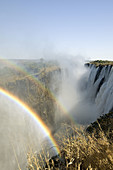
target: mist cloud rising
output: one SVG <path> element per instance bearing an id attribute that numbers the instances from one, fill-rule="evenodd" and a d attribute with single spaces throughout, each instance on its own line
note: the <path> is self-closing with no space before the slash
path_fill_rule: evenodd
<path id="1" fill-rule="evenodd" d="M 96 120 L 97 116 L 97 112 L 96 107 L 94 102 L 91 102 L 89 98 L 88 97 L 88 91 L 87 87 L 88 83 L 88 79 L 90 71 L 89 68 L 87 68 L 84 66 L 85 62 L 84 58 L 80 57 L 81 56 L 75 57 L 67 56 L 65 57 L 61 57 L 58 61 L 61 68 L 61 82 L 59 87 L 59 91 L 57 95 L 56 96 L 59 101 L 61 104 L 67 111 L 69 115 L 69 117 L 73 117 L 73 120 L 79 123 L 85 124 L 90 123 L 95 120 Z M 56 121 L 62 121 L 58 119 L 64 119 L 65 117 L 64 113 L 59 113 L 57 110 L 56 112 Z"/>

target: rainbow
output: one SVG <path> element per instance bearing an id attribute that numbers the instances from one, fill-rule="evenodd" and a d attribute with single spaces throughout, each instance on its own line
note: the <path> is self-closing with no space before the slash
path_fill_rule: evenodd
<path id="1" fill-rule="evenodd" d="M 14 60 L 9 61 L 11 60 L 1 58 L 2 61 L 11 67 L 12 67 L 16 70 L 24 75 L 24 76 L 18 79 L 18 80 L 22 80 L 27 78 L 28 79 L 34 83 L 34 84 L 38 84 L 40 88 L 44 90 L 45 91 L 47 91 L 51 98 L 55 103 L 58 109 L 69 119 L 74 123 L 76 123 L 73 119 L 73 117 L 69 115 L 69 114 L 66 109 L 59 101 L 50 90 L 45 87 L 35 76 L 35 74 L 28 74 L 28 72 L 24 69 L 20 67 L 14 62 L 12 61 Z"/>
<path id="2" fill-rule="evenodd" d="M 5 59 L 2 57 L 0 57 L 2 62 L 6 63 L 8 65 L 12 68 L 13 68 L 19 72 L 22 73 L 23 76 L 18 79 L 19 80 L 27 79 L 31 81 L 35 84 L 39 86 L 39 88 L 41 88 L 43 90 L 48 92 L 48 94 L 50 97 L 52 99 L 59 110 L 60 111 L 66 116 L 64 117 L 66 117 L 72 122 L 78 126 L 78 125 L 73 118 L 66 109 L 55 96 L 52 92 L 43 85 L 35 76 L 35 74 L 29 74 L 25 69 L 20 67 L 12 60 Z M 26 105 L 27 107 L 27 104 Z"/>
<path id="3" fill-rule="evenodd" d="M 20 107 L 28 113 L 35 121 L 42 130 L 49 138 L 50 141 L 55 148 L 55 149 L 58 155 L 60 152 L 60 150 L 57 144 L 57 143 L 53 137 L 50 130 L 49 129 L 42 120 L 39 116 L 39 115 L 35 113 L 32 109 L 19 99 L 7 91 L 1 88 L 0 89 L 0 94 L 3 95 L 10 100 L 14 102 Z"/>

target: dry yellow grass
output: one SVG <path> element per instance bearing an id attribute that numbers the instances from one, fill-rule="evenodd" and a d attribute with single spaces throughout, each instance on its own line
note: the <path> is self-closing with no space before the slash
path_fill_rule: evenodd
<path id="1" fill-rule="evenodd" d="M 96 170 L 113 169 L 113 146 L 112 141 L 108 140 L 103 131 L 102 132 L 100 128 L 100 131 L 97 139 L 94 134 L 91 135 L 87 134 L 82 130 L 74 128 L 73 131 L 73 135 L 71 136 L 68 134 L 64 134 L 64 137 L 63 134 L 61 139 L 59 135 L 59 140 L 57 137 L 61 151 L 61 157 L 57 156 L 54 157 L 49 160 L 48 158 L 41 158 L 44 157 L 40 155 L 40 161 L 35 154 L 29 155 L 28 160 L 28 168 L 29 170 L 36 169 L 48 169 L 59 170 L 57 169 L 64 170 L 69 170 L 67 169 L 74 170 L 72 169 L 79 170 L 85 169 L 89 170 L 93 169 Z M 66 133 L 68 133 L 71 127 L 67 127 L 67 129 Z M 40 163 L 41 160 L 41 165 Z"/>

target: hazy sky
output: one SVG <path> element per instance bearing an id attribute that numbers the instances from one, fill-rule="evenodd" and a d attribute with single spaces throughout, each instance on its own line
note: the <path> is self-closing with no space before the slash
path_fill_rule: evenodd
<path id="1" fill-rule="evenodd" d="M 62 54 L 81 55 L 87 58 L 98 59 L 113 59 L 113 0 L 0 0 L 0 56 L 8 58 L 33 58 L 47 56 L 55 54 Z"/>

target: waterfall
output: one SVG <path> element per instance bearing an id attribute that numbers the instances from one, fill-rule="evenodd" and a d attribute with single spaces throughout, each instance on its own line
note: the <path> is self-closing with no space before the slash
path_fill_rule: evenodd
<path id="1" fill-rule="evenodd" d="M 94 102 L 98 111 L 98 115 L 106 114 L 107 113 L 111 111 L 113 111 L 113 67 L 111 65 L 101 66 L 96 67 L 95 65 L 91 65 L 90 68 L 90 74 L 87 83 L 87 95 L 89 99 L 90 100 Z"/>

